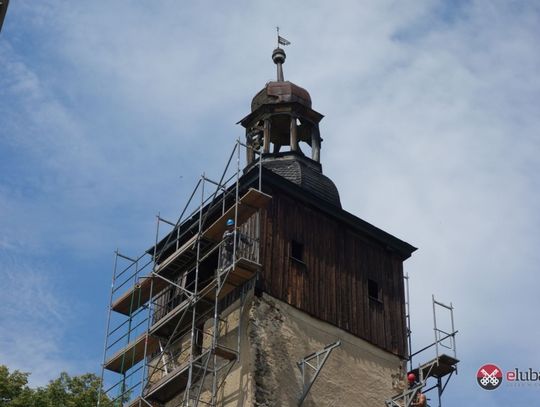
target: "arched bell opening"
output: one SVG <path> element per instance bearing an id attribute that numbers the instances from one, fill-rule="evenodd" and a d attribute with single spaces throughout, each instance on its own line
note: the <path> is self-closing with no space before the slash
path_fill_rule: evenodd
<path id="1" fill-rule="evenodd" d="M 276 113 L 257 121 L 253 126 L 246 128 L 246 141 L 249 148 L 247 160 L 249 164 L 255 159 L 255 151 L 262 151 L 263 154 L 274 154 L 291 152 L 308 157 L 317 162 L 320 162 L 320 136 L 318 124 L 310 121 L 302 117 L 288 113 Z"/>

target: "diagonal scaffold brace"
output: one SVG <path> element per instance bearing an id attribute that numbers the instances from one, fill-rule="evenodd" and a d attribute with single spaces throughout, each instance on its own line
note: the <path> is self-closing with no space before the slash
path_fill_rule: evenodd
<path id="1" fill-rule="evenodd" d="M 297 364 L 302 376 L 302 393 L 299 399 L 298 406 L 302 405 L 310 390 L 318 376 L 333 349 L 341 345 L 341 341 L 339 340 L 326 346 L 320 351 L 311 354 L 305 357 L 300 361 Z"/>

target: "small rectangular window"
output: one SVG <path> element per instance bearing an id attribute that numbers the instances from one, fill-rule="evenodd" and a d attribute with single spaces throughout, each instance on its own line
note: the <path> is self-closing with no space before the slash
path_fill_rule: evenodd
<path id="1" fill-rule="evenodd" d="M 377 282 L 373 280 L 369 279 L 368 280 L 368 294 L 369 298 L 379 301 L 381 301 L 381 295 L 379 286 Z"/>
<path id="2" fill-rule="evenodd" d="M 304 248 L 303 244 L 298 242 L 292 239 L 291 244 L 291 258 L 300 262 L 304 262 Z"/>

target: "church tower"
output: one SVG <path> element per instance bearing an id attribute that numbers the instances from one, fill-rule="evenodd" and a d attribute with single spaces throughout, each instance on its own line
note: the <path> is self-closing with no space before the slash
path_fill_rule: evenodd
<path id="1" fill-rule="evenodd" d="M 343 209 L 335 183 L 322 173 L 322 140 L 319 124 L 324 116 L 313 109 L 309 92 L 284 78 L 285 51 L 278 46 L 272 53 L 278 76 L 253 97 L 250 113 L 238 122 L 245 128 L 245 140 L 238 139 L 222 176 L 214 180 L 203 175 L 176 223 L 158 217 L 155 245 L 137 258 L 117 253 L 103 366 L 106 391 L 101 396 L 101 406 L 112 400 L 116 405 L 169 407 L 186 406 L 380 406 L 397 391 L 396 385 L 404 377 L 408 352 L 403 263 L 417 249 Z"/>
<path id="2" fill-rule="evenodd" d="M 261 389 L 256 395 L 266 392 L 273 395 L 275 403 L 262 405 L 296 405 L 299 397 L 305 396 L 305 405 L 379 405 L 396 390 L 391 387 L 400 376 L 408 353 L 403 271 L 403 263 L 416 250 L 413 246 L 366 222 L 343 209 L 336 186 L 322 171 L 320 122 L 324 116 L 313 109 L 309 91 L 284 79 L 283 66 L 286 56 L 284 50 L 279 47 L 273 51 L 272 58 L 277 68 L 277 80 L 269 82 L 251 101 L 251 113 L 240 121 L 246 132 L 248 151 L 245 183 L 254 183 L 257 178 L 257 163 L 262 167 L 261 175 L 263 192 L 272 197 L 261 216 L 261 268 L 256 285 L 256 311 L 264 309 L 253 329 L 261 340 L 260 359 L 254 365 L 269 366 L 266 374 L 254 374 Z M 339 343 L 309 394 L 302 394 L 310 382 L 301 380 L 302 370 L 311 375 L 316 372 L 306 363 L 305 356 L 317 351 L 324 352 Z M 253 152 L 259 148 L 261 163 L 256 162 Z M 333 136 L 327 135 L 329 144 Z"/>

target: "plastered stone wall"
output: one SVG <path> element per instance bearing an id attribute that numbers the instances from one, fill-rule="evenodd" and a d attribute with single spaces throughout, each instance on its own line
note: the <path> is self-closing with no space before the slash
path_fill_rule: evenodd
<path id="1" fill-rule="evenodd" d="M 220 343 L 232 349 L 238 349 L 238 331 L 240 335 L 240 357 L 226 377 L 218 393 L 218 405 L 229 407 L 258 406 L 262 407 L 297 406 L 302 387 L 302 379 L 297 363 L 304 357 L 323 348 L 331 343 L 341 339 L 341 346 L 334 349 L 302 405 L 308 407 L 323 406 L 364 407 L 384 406 L 384 401 L 398 392 L 399 381 L 403 376 L 403 365 L 399 358 L 327 323 L 323 322 L 265 294 L 260 299 L 250 294 L 245 301 L 241 312 L 239 300 L 221 315 L 224 322 L 220 324 Z M 211 384 L 211 377 L 203 384 L 203 400 L 209 400 Z M 181 406 L 182 394 L 165 405 L 171 407 Z M 212 325 L 213 321 L 208 321 L 206 329 Z"/>
<path id="2" fill-rule="evenodd" d="M 307 407 L 322 406 L 384 406 L 384 400 L 395 394 L 397 381 L 402 375 L 402 364 L 398 357 L 382 350 L 329 324 L 316 319 L 282 302 L 265 295 L 260 299 L 255 299 L 251 310 L 249 332 L 252 356 L 254 362 L 255 406 L 297 406 L 297 401 L 301 393 L 302 381 L 297 362 L 305 356 L 322 349 L 329 344 L 341 339 L 341 346 L 334 349 L 317 379 L 303 405 Z"/>

